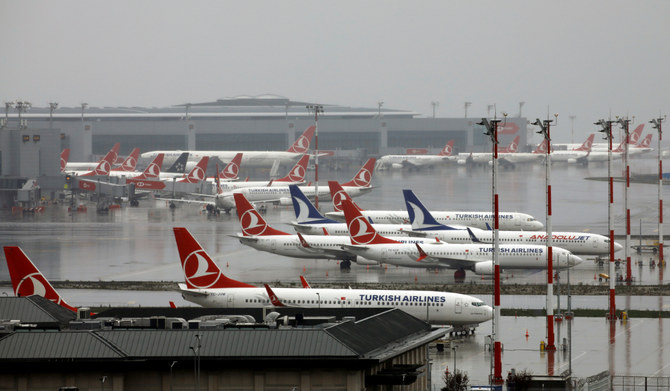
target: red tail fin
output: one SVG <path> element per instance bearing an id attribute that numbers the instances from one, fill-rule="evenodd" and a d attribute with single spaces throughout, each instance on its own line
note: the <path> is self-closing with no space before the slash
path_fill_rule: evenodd
<path id="1" fill-rule="evenodd" d="M 310 144 L 316 128 L 315 126 L 309 126 L 303 133 L 292 145 L 286 152 L 298 153 L 302 154 L 309 150 Z"/>
<path id="2" fill-rule="evenodd" d="M 110 151 L 113 155 L 113 156 L 110 161 L 111 164 L 116 164 L 118 157 L 118 152 L 120 148 L 120 143 L 116 142 L 118 143 L 115 143 Z"/>
<path id="3" fill-rule="evenodd" d="M 65 168 L 68 161 L 69 160 L 70 150 L 69 148 L 66 148 L 61 152 L 60 157 L 60 171 L 63 172 L 65 171 Z"/>
<path id="4" fill-rule="evenodd" d="M 118 171 L 131 172 L 135 171 L 135 170 L 139 156 L 139 148 L 134 148 L 131 152 L 121 164 L 120 166 L 112 169 L 112 171 Z"/>
<path id="5" fill-rule="evenodd" d="M 271 303 L 273 305 L 276 307 L 285 307 L 285 304 L 280 301 L 276 295 L 269 286 L 270 285 L 264 284 L 264 286 L 266 290 Z"/>
<path id="6" fill-rule="evenodd" d="M 163 163 L 164 157 L 164 153 L 159 153 L 145 169 L 141 174 L 133 179 L 152 179 L 159 178 L 160 174 L 161 167 Z"/>
<path id="7" fill-rule="evenodd" d="M 513 140 L 508 147 L 504 148 L 501 152 L 500 150 L 499 153 L 516 153 L 518 150 L 518 144 L 520 140 L 520 136 L 517 135 Z"/>
<path id="8" fill-rule="evenodd" d="M 625 140 L 623 140 L 617 147 L 612 150 L 612 152 L 618 153 L 622 153 L 624 152 L 624 148 Z"/>
<path id="9" fill-rule="evenodd" d="M 185 177 L 177 182 L 195 183 L 199 183 L 203 181 L 206 177 L 206 171 L 209 158 L 207 155 L 200 160 L 197 164 Z"/>
<path id="10" fill-rule="evenodd" d="M 353 200 L 337 181 L 328 181 L 333 206 L 335 211 L 342 211 L 342 201 L 346 199 L 352 203 L 357 210 L 362 211 L 362 210 Z"/>
<path id="11" fill-rule="evenodd" d="M 80 175 L 83 176 L 108 176 L 111 170 L 112 164 L 116 159 L 118 155 L 117 151 L 118 151 L 119 144 L 117 143 L 105 156 L 98 164 L 94 170 Z"/>
<path id="12" fill-rule="evenodd" d="M 352 179 L 351 181 L 342 184 L 342 186 L 363 187 L 369 187 L 371 183 L 372 176 L 374 169 L 376 158 L 370 158 Z"/>
<path id="13" fill-rule="evenodd" d="M 448 142 L 440 153 L 437 154 L 440 156 L 451 156 L 453 152 L 453 151 L 454 139 L 448 141 Z"/>
<path id="14" fill-rule="evenodd" d="M 260 214 L 249 202 L 243 194 L 237 193 L 233 194 L 237 212 L 242 231 L 245 236 L 257 236 L 280 235 L 289 235 L 291 234 L 271 228 Z"/>
<path id="15" fill-rule="evenodd" d="M 240 167 L 243 154 L 238 152 L 231 161 L 225 166 L 223 171 L 218 174 L 220 179 L 227 180 L 237 179 L 238 177 Z"/>
<path id="16" fill-rule="evenodd" d="M 5 246 L 4 251 L 14 291 L 16 296 L 24 296 L 39 295 L 76 313 L 77 309 L 67 304 L 22 250 L 16 246 Z"/>
<path id="17" fill-rule="evenodd" d="M 636 148 L 648 148 L 650 147 L 653 135 L 654 134 L 650 133 L 641 140 L 635 147 Z"/>
<path id="18" fill-rule="evenodd" d="M 591 134 L 580 147 L 579 147 L 573 150 L 578 151 L 591 151 L 593 142 L 595 135 L 596 134 Z"/>
<path id="19" fill-rule="evenodd" d="M 548 142 L 545 138 L 537 147 L 533 152 L 533 153 L 538 154 L 545 154 L 547 151 L 548 146 Z"/>
<path id="20" fill-rule="evenodd" d="M 637 144 L 641 136 L 644 127 L 644 123 L 643 123 L 639 125 L 633 130 L 634 131 L 629 133 L 628 143 L 631 144 Z"/>
<path id="21" fill-rule="evenodd" d="M 342 204 L 352 244 L 380 244 L 401 243 L 385 237 L 377 233 L 373 226 L 370 223 L 354 206 L 349 200 L 343 200 Z"/>
<path id="22" fill-rule="evenodd" d="M 302 285 L 302 287 L 306 289 L 310 289 L 311 287 L 307 281 L 304 276 L 301 275 L 300 278 Z"/>
<path id="23" fill-rule="evenodd" d="M 222 272 L 216 264 L 185 227 L 174 227 L 174 232 L 186 284 L 189 289 L 237 288 L 254 287 L 254 286 L 228 278 Z"/>
<path id="24" fill-rule="evenodd" d="M 293 183 L 304 182 L 306 174 L 307 165 L 309 161 L 310 155 L 304 154 L 298 162 L 294 166 L 288 174 L 287 176 L 274 180 L 274 182 L 286 182 Z"/>

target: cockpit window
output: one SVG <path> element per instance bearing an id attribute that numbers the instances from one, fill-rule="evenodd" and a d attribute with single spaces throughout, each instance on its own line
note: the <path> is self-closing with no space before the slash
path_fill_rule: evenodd
<path id="1" fill-rule="evenodd" d="M 476 307 L 482 306 L 485 305 L 483 302 L 472 302 L 471 304 Z"/>

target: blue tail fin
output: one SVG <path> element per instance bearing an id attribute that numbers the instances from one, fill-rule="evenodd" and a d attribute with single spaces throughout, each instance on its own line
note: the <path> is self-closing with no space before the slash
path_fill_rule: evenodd
<path id="1" fill-rule="evenodd" d="M 185 173 L 185 170 L 189 153 L 187 152 L 182 152 L 175 161 L 165 172 L 172 173 Z"/>
<path id="2" fill-rule="evenodd" d="M 334 223 L 339 223 L 327 218 L 320 213 L 309 199 L 304 194 L 297 185 L 289 185 L 290 192 L 297 222 L 300 224 L 311 224 Z"/>
<path id="3" fill-rule="evenodd" d="M 481 242 L 475 235 L 470 228 L 467 228 L 468 233 L 470 236 L 472 242 L 475 243 L 479 243 Z"/>
<path id="4" fill-rule="evenodd" d="M 405 189 L 403 193 L 405 200 L 406 206 L 412 227 L 415 230 L 443 230 L 454 229 L 444 225 L 436 221 L 432 215 L 411 190 Z"/>
<path id="5" fill-rule="evenodd" d="M 490 231 L 491 231 L 493 230 L 489 224 L 488 222 L 484 223 L 486 224 L 486 229 Z"/>

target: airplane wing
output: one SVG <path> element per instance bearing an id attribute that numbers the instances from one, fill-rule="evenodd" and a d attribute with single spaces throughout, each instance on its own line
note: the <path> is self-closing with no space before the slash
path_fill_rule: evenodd
<path id="1" fill-rule="evenodd" d="M 188 295 L 190 295 L 196 297 L 204 297 L 208 295 L 206 292 L 202 292 L 200 291 L 187 288 L 186 284 L 182 283 L 178 283 L 179 291 Z"/>
<path id="2" fill-rule="evenodd" d="M 235 235 L 227 235 L 229 236 L 237 239 L 244 244 L 247 243 L 251 244 L 254 243 L 258 242 L 259 238 L 255 236 L 246 236 L 239 234 Z"/>

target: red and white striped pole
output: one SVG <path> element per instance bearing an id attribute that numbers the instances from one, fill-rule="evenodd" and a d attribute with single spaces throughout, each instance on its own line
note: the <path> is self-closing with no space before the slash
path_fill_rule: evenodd
<path id="1" fill-rule="evenodd" d="M 613 188 L 612 165 L 612 121 L 600 120 L 597 124 L 601 125 L 602 129 L 600 132 L 604 132 L 608 140 L 608 216 L 609 245 L 610 249 L 609 262 L 609 309 L 608 320 L 616 320 L 615 291 L 615 280 L 614 247 L 613 210 Z"/>
<path id="2" fill-rule="evenodd" d="M 534 124 L 541 127 L 540 133 L 544 136 L 544 144 L 546 149 L 545 158 L 546 188 L 546 238 L 547 256 L 546 260 L 547 264 L 547 285 L 546 308 L 547 317 L 546 321 L 547 341 L 545 350 L 556 351 L 554 333 L 553 293 L 553 245 L 551 194 L 551 172 L 550 168 L 551 162 L 550 157 L 551 145 L 550 130 L 551 120 L 540 121 L 539 117 Z"/>
<path id="3" fill-rule="evenodd" d="M 618 119 L 618 121 L 622 126 L 624 130 L 625 141 L 624 146 L 625 187 L 624 188 L 624 209 L 626 217 L 626 235 L 624 251 L 626 262 L 626 280 L 629 284 L 632 280 L 631 259 L 629 251 L 630 247 L 631 226 L 630 215 L 630 210 L 628 204 L 628 194 L 630 187 L 629 149 L 629 144 L 630 140 L 629 129 L 630 120 L 626 118 L 627 119 Z"/>
<path id="4" fill-rule="evenodd" d="M 653 128 L 658 129 L 658 146 L 657 150 L 658 156 L 659 177 L 658 188 L 659 215 L 658 230 L 659 236 L 658 243 L 659 265 L 662 267 L 658 270 L 662 270 L 662 268 L 665 264 L 663 249 L 663 180 L 662 157 L 661 145 L 662 135 L 662 123 L 665 119 L 660 117 L 649 122 L 653 124 Z"/>

